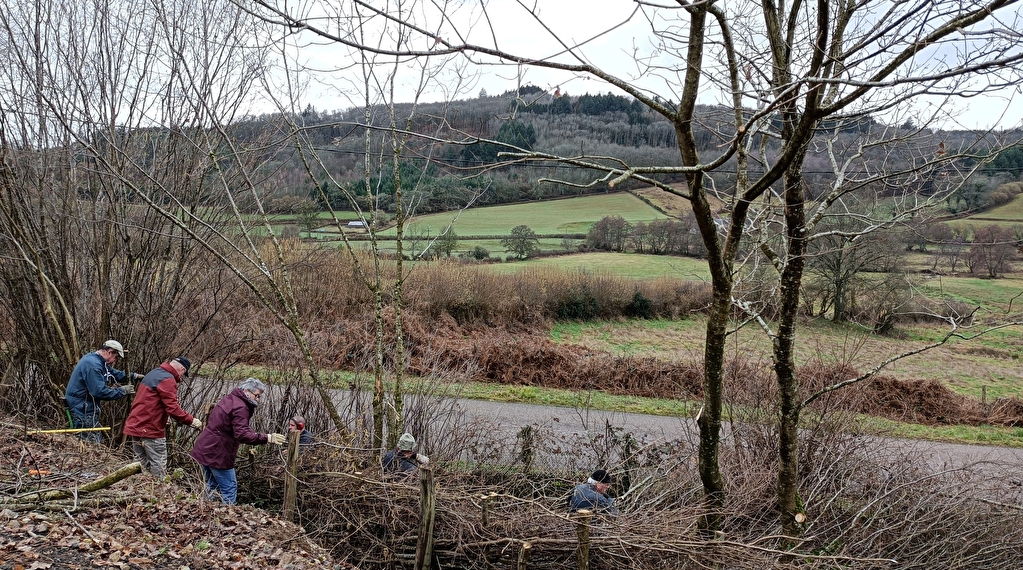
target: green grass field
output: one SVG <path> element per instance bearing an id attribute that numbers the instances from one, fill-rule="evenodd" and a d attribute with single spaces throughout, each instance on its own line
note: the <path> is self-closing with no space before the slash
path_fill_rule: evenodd
<path id="1" fill-rule="evenodd" d="M 617 214 L 632 222 L 660 219 L 666 217 L 636 197 L 627 193 L 587 196 L 560 200 L 471 208 L 456 215 L 451 212 L 428 215 L 416 218 L 410 225 L 409 231 L 437 235 L 451 224 L 459 236 L 495 235 L 500 236 L 508 235 L 514 226 L 527 225 L 538 234 L 586 233 L 593 223 L 607 215 Z M 392 228 L 385 234 L 395 235 Z"/>
<path id="2" fill-rule="evenodd" d="M 625 253 L 592 252 L 551 258 L 543 258 L 497 264 L 488 266 L 498 273 L 509 274 L 537 268 L 557 268 L 569 271 L 585 271 L 595 273 L 607 273 L 630 278 L 644 279 L 669 276 L 692 280 L 710 280 L 706 261 L 693 258 Z"/>
<path id="3" fill-rule="evenodd" d="M 984 279 L 968 276 L 949 277 L 945 276 L 919 280 L 917 287 L 929 297 L 955 300 L 980 308 L 985 314 L 980 316 L 994 315 L 1020 311 L 1023 307 L 1023 274 L 1010 274 L 1004 278 L 994 279 Z"/>
<path id="4" fill-rule="evenodd" d="M 617 214 L 632 222 L 649 221 L 666 217 L 638 198 L 628 193 L 615 193 L 550 201 L 471 208 L 460 213 L 448 212 L 417 217 L 406 228 L 405 251 L 419 251 L 429 239 L 445 231 L 450 223 L 458 236 L 494 236 L 493 239 L 458 239 L 456 254 L 469 251 L 478 245 L 488 250 L 493 258 L 506 259 L 508 254 L 499 239 L 508 235 L 515 226 L 526 225 L 539 235 L 560 234 L 585 234 L 594 223 L 606 215 Z M 576 247 L 582 241 L 573 239 L 564 244 L 560 238 L 541 238 L 539 242 L 540 249 L 545 252 L 558 251 Z M 338 236 L 334 228 L 326 227 L 313 233 L 312 237 L 329 238 Z M 394 242 L 381 241 L 381 250 L 388 252 L 394 252 Z M 379 234 L 392 237 L 397 233 L 393 227 Z M 365 242 L 356 242 L 358 247 L 369 247 Z M 414 240 L 408 236 L 418 236 Z"/>
<path id="5" fill-rule="evenodd" d="M 1010 202 L 970 216 L 965 219 L 968 221 L 972 220 L 976 221 L 999 222 L 1014 224 L 1023 224 L 1023 193 L 1014 197 Z"/>

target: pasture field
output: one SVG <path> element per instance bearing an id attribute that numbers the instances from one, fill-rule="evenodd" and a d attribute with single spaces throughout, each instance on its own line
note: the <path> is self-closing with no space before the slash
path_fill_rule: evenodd
<path id="1" fill-rule="evenodd" d="M 418 252 L 428 241 L 445 231 L 450 223 L 458 236 L 476 236 L 476 240 L 459 238 L 455 251 L 456 255 L 480 246 L 488 250 L 493 258 L 507 259 L 507 252 L 499 240 L 509 235 L 513 227 L 525 224 L 539 235 L 562 234 L 585 234 L 596 221 L 609 214 L 618 214 L 631 222 L 648 221 L 666 218 L 661 213 L 632 194 L 620 192 L 612 194 L 606 194 L 537 202 L 471 208 L 460 213 L 454 212 L 437 213 L 415 218 L 406 228 L 405 250 Z M 573 238 L 564 243 L 561 238 L 541 238 L 538 243 L 543 252 L 561 251 L 578 246 L 581 240 Z M 325 226 L 309 236 L 320 238 L 337 238 L 336 228 Z M 394 252 L 394 242 L 381 240 L 382 251 Z M 379 233 L 382 237 L 392 237 L 397 233 L 393 227 Z M 363 242 L 356 242 L 358 247 L 369 247 Z M 479 239 L 478 236 L 494 236 L 490 239 Z M 670 199 L 671 195 L 661 192 Z"/>
<path id="2" fill-rule="evenodd" d="M 528 225 L 536 234 L 586 233 L 594 222 L 609 214 L 617 214 L 632 222 L 661 219 L 665 216 L 635 196 L 623 192 L 546 201 L 471 208 L 460 213 L 450 212 L 431 214 L 416 218 L 407 229 L 412 232 L 440 234 L 450 223 L 459 236 L 507 236 L 516 225 Z M 393 228 L 383 233 L 394 236 Z"/>
<path id="3" fill-rule="evenodd" d="M 948 221 L 949 225 L 960 230 L 972 228 L 976 229 L 984 226 L 995 225 L 1005 228 L 1013 229 L 1018 226 L 1023 226 L 1023 193 L 1016 196 L 1008 203 L 976 213 L 964 218 Z"/>
<path id="4" fill-rule="evenodd" d="M 997 279 L 985 279 L 962 275 L 954 277 L 938 276 L 917 280 L 917 288 L 931 298 L 957 301 L 979 308 L 978 317 L 987 320 L 1011 312 L 1019 312 L 1023 307 L 1023 274 L 1010 274 L 1005 277 Z"/>
<path id="5" fill-rule="evenodd" d="M 268 216 L 271 221 L 275 223 L 297 223 L 301 220 L 302 216 L 297 214 L 275 214 Z M 345 222 L 358 219 L 358 214 L 354 211 L 336 211 L 335 214 L 340 221 Z M 315 213 L 315 219 L 325 224 L 332 224 L 332 218 L 329 212 L 323 211 L 319 211 Z"/>
<path id="6" fill-rule="evenodd" d="M 1007 203 L 975 214 L 965 218 L 965 221 L 974 221 L 997 222 L 1004 224 L 1023 224 L 1023 194 L 1015 196 L 1012 200 Z"/>
<path id="7" fill-rule="evenodd" d="M 1023 383 L 1020 379 L 1019 367 L 1023 349 L 1019 326 L 997 330 L 969 340 L 954 339 L 944 345 L 898 361 L 885 368 L 882 374 L 906 380 L 932 379 L 941 381 L 959 393 L 979 398 L 985 390 L 988 399 L 1012 396 L 1023 398 Z M 633 320 L 590 322 L 559 322 L 552 326 L 551 337 L 555 342 L 575 344 L 626 356 L 649 356 L 666 360 L 702 358 L 706 319 L 700 316 L 685 320 Z M 816 319 L 801 323 L 797 332 L 797 363 L 802 364 L 817 361 L 832 365 L 844 364 L 862 372 L 891 357 L 935 342 L 949 331 L 939 325 L 919 324 L 899 326 L 899 338 L 879 337 L 856 325 Z M 730 358 L 742 359 L 764 367 L 770 366 L 771 341 L 761 329 L 748 326 L 729 335 L 727 353 Z M 968 339 L 976 334 L 981 326 L 963 331 Z"/>
<path id="8" fill-rule="evenodd" d="M 706 261 L 694 258 L 627 253 L 589 252 L 549 258 L 543 258 L 489 265 L 493 271 L 503 274 L 512 274 L 534 269 L 549 268 L 558 268 L 567 271 L 583 271 L 593 273 L 605 273 L 630 278 L 645 279 L 669 276 L 692 280 L 710 280 Z"/>
<path id="9" fill-rule="evenodd" d="M 501 238 L 490 239 L 458 240 L 457 245 L 452 255 L 457 256 L 469 251 L 478 245 L 489 251 L 490 257 L 507 261 L 509 257 L 507 250 L 501 243 Z M 564 245 L 563 240 L 558 238 L 542 238 L 537 240 L 540 250 L 544 252 L 561 251 Z M 423 248 L 428 246 L 428 240 L 412 240 L 406 239 L 403 248 L 406 256 L 416 256 L 420 254 Z M 392 255 L 396 250 L 394 240 L 380 240 L 379 245 L 382 252 Z M 369 249 L 370 241 L 353 241 L 353 247 Z M 337 240 L 329 243 L 337 247 L 344 247 L 344 242 Z M 572 248 L 577 246 L 582 240 L 569 240 Z M 510 261 L 508 263 L 519 263 Z"/>

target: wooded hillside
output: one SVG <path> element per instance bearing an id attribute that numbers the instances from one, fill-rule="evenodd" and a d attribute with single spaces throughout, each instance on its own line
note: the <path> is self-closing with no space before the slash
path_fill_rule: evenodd
<path id="1" fill-rule="evenodd" d="M 456 209 L 470 203 L 493 204 L 606 191 L 606 183 L 576 188 L 537 180 L 551 177 L 587 186 L 595 173 L 570 167 L 514 160 L 499 153 L 523 149 L 568 156 L 616 157 L 636 166 L 679 165 L 678 143 L 672 123 L 631 98 L 613 94 L 552 92 L 527 84 L 518 90 L 443 103 L 394 106 L 397 116 L 414 116 L 408 126 L 415 133 L 458 141 L 440 145 L 425 140 L 417 151 L 414 139 L 401 167 L 401 179 L 414 182 L 414 191 L 404 190 L 408 202 L 419 214 Z M 320 110 L 308 106 L 300 117 L 265 115 L 238 120 L 234 134 L 244 140 L 275 140 L 275 132 L 293 120 L 302 125 L 309 144 L 319 151 L 322 161 L 315 179 L 325 185 L 333 209 L 351 209 L 342 192 L 329 183 L 328 173 L 339 182 L 352 185 L 366 210 L 372 210 L 361 167 L 366 155 L 363 108 Z M 839 133 L 838 140 L 854 145 L 854 136 L 873 130 L 903 131 L 903 159 L 893 164 L 888 156 L 887 168 L 896 169 L 910 166 L 915 157 L 954 151 L 974 156 L 962 164 L 965 168 L 990 158 L 986 147 L 971 144 L 974 133 L 920 129 L 909 123 L 888 126 L 869 116 L 849 116 L 827 120 L 817 129 L 823 137 Z M 271 209 L 293 214 L 308 199 L 325 208 L 295 150 L 281 145 L 266 170 Z M 1002 184 L 1020 180 L 1023 150 L 1011 147 L 980 168 L 958 198 L 946 205 L 951 214 L 1007 202 L 996 190 Z M 708 151 L 728 142 L 723 134 L 733 133 L 727 109 L 701 105 L 696 112 L 701 119 L 694 130 L 698 151 Z M 817 197 L 833 179 L 833 171 L 822 146 L 809 154 L 804 171 L 810 197 Z M 368 180 L 371 187 L 380 187 L 385 197 L 394 195 L 394 174 L 384 171 Z M 385 128 L 389 110 L 376 108 L 370 123 Z M 393 199 L 378 199 L 377 209 L 394 211 Z M 683 182 L 683 175 L 661 176 L 665 183 Z M 869 171 L 871 154 L 867 152 L 859 169 Z M 713 174 L 719 185 L 728 183 L 727 175 Z M 767 139 L 764 150 L 770 151 L 775 144 Z M 369 154 L 378 155 L 382 150 L 374 145 Z M 878 159 L 888 150 L 874 151 Z M 626 181 L 624 188 L 640 186 Z"/>

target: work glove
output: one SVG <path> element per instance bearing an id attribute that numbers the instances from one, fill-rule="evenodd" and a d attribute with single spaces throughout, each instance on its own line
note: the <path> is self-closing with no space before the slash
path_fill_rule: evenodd
<path id="1" fill-rule="evenodd" d="M 203 426 L 203 422 L 198 418 L 194 418 L 192 422 L 191 423 L 191 427 L 197 430 L 202 430 Z"/>
<path id="2" fill-rule="evenodd" d="M 286 438 L 283 434 L 275 433 L 268 433 L 267 436 L 267 442 L 273 444 L 278 445 L 282 445 L 286 442 Z"/>
<path id="3" fill-rule="evenodd" d="M 427 456 L 420 454 L 416 454 L 416 460 L 420 466 L 425 466 L 429 463 L 429 459 Z"/>
<path id="4" fill-rule="evenodd" d="M 123 389 L 125 396 L 135 394 L 136 391 L 134 386 L 130 384 L 127 384 L 120 387 Z"/>
<path id="5" fill-rule="evenodd" d="M 144 374 L 138 373 L 133 373 L 132 375 L 132 379 L 135 380 L 142 380 L 145 376 Z"/>

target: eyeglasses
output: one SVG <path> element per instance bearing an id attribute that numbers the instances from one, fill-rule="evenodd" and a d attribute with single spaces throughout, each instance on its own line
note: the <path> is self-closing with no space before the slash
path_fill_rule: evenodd
<path id="1" fill-rule="evenodd" d="M 256 399 L 261 399 L 262 395 L 263 395 L 263 391 L 257 391 L 259 392 L 248 390 L 250 391 L 248 391 L 251 396 Z"/>

